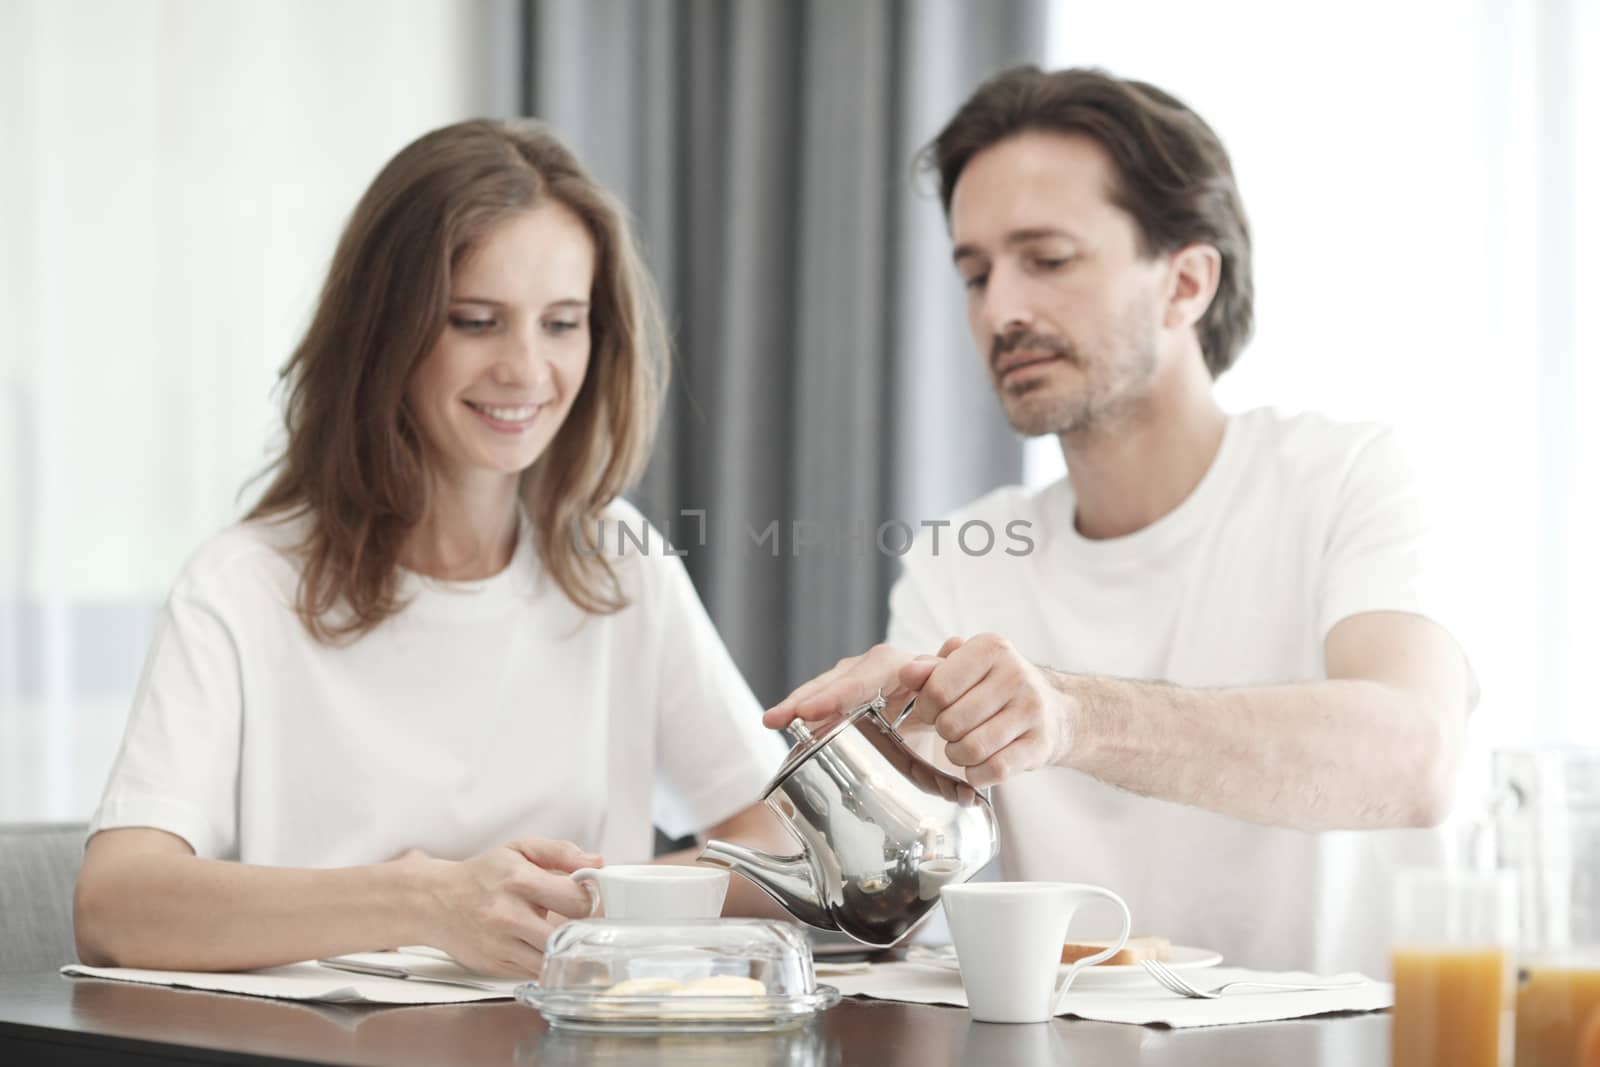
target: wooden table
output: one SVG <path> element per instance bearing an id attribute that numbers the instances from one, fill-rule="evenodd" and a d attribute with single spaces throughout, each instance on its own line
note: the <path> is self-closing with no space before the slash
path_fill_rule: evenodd
<path id="1" fill-rule="evenodd" d="M 1134 1064 L 1233 1067 L 1266 1064 L 1300 1067 L 1380 1067 L 1388 1061 L 1389 1015 L 1379 1013 L 1207 1029 L 1175 1030 L 1059 1019 L 1049 1024 L 1016 1026 L 973 1023 L 964 1009 L 848 999 L 803 1030 L 778 1035 L 646 1037 L 579 1034 L 550 1029 L 534 1009 L 508 1002 L 412 1007 L 316 1005 L 43 974 L 0 976 L 0 1064 L 280 1064 L 407 1065 L 481 1064 L 610 1065 L 679 1062 L 710 1067 L 843 1067 L 856 1064 L 915 1067 L 1065 1063 L 1111 1067 Z"/>

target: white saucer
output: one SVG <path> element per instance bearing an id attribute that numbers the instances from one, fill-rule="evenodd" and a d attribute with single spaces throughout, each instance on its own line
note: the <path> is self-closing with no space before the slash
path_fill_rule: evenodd
<path id="1" fill-rule="evenodd" d="M 1136 963 L 1112 965 L 1100 964 L 1081 969 L 1073 983 L 1073 989 L 1101 988 L 1146 983 L 1154 985 L 1155 981 L 1141 965 Z M 1214 967 L 1222 962 L 1223 956 L 1215 951 L 1190 946 L 1172 945 L 1165 964 L 1178 972 Z M 958 971 L 959 967 L 952 946 L 915 946 L 906 958 Z M 1064 975 L 1070 965 L 1064 964 L 1059 969 Z"/>

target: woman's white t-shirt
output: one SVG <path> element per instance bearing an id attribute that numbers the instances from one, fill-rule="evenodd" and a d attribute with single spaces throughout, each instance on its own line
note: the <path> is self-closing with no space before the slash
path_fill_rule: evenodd
<path id="1" fill-rule="evenodd" d="M 1266 685 L 1326 678 L 1323 643 L 1336 622 L 1375 610 L 1427 614 L 1423 511 L 1392 432 L 1371 424 L 1342 424 L 1313 415 L 1284 417 L 1265 409 L 1231 417 L 1214 462 L 1192 494 L 1175 510 L 1131 536 L 1094 542 L 1076 532 L 1073 487 L 1064 479 L 1039 491 L 1000 489 L 955 515 L 935 551 L 930 537 L 919 538 L 892 593 L 889 643 L 920 653 L 935 652 L 948 636 L 992 632 L 1005 636 L 1028 660 L 1061 670 L 1202 687 Z M 1219 951 L 1237 965 L 1384 974 L 1393 874 L 1398 865 L 1439 863 L 1444 835 L 1435 829 L 1313 833 L 1254 824 L 1211 811 L 1134 794 L 1072 770 L 1048 768 L 1017 776 L 994 788 L 1005 877 L 1099 883 L 1127 899 L 1136 931 Z M 996 536 L 991 551 L 976 556 L 962 550 L 961 528 L 987 522 Z M 976 551 L 989 537 L 973 526 L 963 540 Z"/>
<path id="2" fill-rule="evenodd" d="M 326 868 L 383 861 L 411 848 L 458 860 L 522 836 L 568 839 L 615 862 L 646 860 L 653 853 L 653 824 L 674 837 L 706 829 L 755 803 L 784 751 L 706 615 L 681 563 L 652 529 L 647 553 L 626 538 L 605 546 L 631 604 L 614 615 L 588 615 L 572 604 L 541 566 L 525 525 L 509 567 L 487 581 L 439 582 L 406 572 L 400 591 L 408 606 L 350 645 L 325 645 L 312 638 L 293 611 L 301 572 L 291 550 L 305 532 L 302 521 L 236 524 L 204 545 L 186 565 L 164 607 L 110 779 L 90 829 L 153 826 L 184 838 L 199 856 L 262 864 Z M 645 530 L 638 511 L 618 501 L 604 526 Z"/>

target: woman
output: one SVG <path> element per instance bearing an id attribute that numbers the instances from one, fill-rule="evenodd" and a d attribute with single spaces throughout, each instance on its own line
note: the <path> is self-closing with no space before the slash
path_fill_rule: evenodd
<path id="1" fill-rule="evenodd" d="M 586 892 L 566 875 L 585 864 L 650 857 L 653 827 L 771 840 L 777 823 L 753 800 L 782 755 L 675 558 L 622 537 L 592 544 L 595 528 L 643 522 L 617 495 L 641 472 L 656 417 L 663 334 L 653 295 L 618 208 L 553 137 L 535 124 L 474 121 L 434 131 L 398 153 L 367 190 L 342 236 L 310 328 L 285 370 L 287 443 L 264 496 L 245 520 L 206 543 L 185 566 L 166 604 L 86 853 L 74 901 L 78 950 L 85 963 L 176 969 L 246 969 L 397 944 L 430 943 L 484 973 L 537 974 L 553 923 L 588 910 Z M 734 885 L 729 910 L 760 908 L 749 885 Z"/>

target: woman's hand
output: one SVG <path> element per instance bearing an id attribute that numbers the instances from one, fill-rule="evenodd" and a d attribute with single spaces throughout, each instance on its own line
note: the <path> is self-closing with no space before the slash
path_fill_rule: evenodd
<path id="1" fill-rule="evenodd" d="M 585 853 L 573 842 L 530 837 L 499 846 L 467 860 L 454 862 L 407 855 L 397 862 L 417 864 L 430 880 L 429 943 L 449 954 L 467 968 L 481 973 L 509 976 L 537 976 L 542 968 L 545 946 L 554 929 L 570 916 L 588 916 L 591 904 L 587 890 L 569 876 L 574 870 L 602 865 L 599 855 Z"/>

